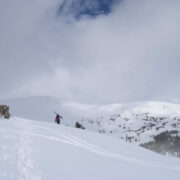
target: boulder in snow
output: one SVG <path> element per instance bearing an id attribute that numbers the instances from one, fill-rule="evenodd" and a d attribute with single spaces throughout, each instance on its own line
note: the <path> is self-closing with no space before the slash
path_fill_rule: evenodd
<path id="1" fill-rule="evenodd" d="M 0 105 L 0 116 L 4 116 L 4 118 L 9 119 L 11 115 L 10 116 L 9 110 L 9 106 L 5 105 Z"/>

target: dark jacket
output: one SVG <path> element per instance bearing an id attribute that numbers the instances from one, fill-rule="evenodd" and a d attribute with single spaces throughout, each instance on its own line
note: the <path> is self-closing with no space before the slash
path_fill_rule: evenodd
<path id="1" fill-rule="evenodd" d="M 60 124 L 60 117 L 62 117 L 58 114 L 57 113 L 55 120 L 56 123 L 59 124 Z"/>

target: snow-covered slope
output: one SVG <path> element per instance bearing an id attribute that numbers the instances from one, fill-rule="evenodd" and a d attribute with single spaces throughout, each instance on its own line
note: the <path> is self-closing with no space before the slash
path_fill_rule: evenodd
<path id="1" fill-rule="evenodd" d="M 20 180 L 61 180 L 93 180 L 117 180 L 121 179 L 126 180 L 153 180 L 157 180 L 161 179 L 166 180 L 172 179 L 175 180 L 179 180 L 180 174 L 180 160 L 176 158 L 162 156 L 134 145 L 129 144 L 113 138 L 83 130 L 47 123 L 18 118 L 14 117 L 8 120 L 0 119 L 0 180 L 7 180 L 13 179 Z"/>
<path id="2" fill-rule="evenodd" d="M 102 133 L 109 135 L 134 143 L 139 144 L 147 142 L 153 140 L 153 136 L 158 134 L 167 130 L 172 131 L 180 129 L 180 105 L 176 104 L 169 103 L 163 102 L 143 102 L 127 104 L 94 105 L 91 105 L 76 103 L 62 101 L 61 99 L 49 97 L 45 97 L 30 97 L 26 98 L 12 99 L 4 101 L 0 101 L 0 104 L 6 104 L 10 105 L 10 110 L 12 115 L 25 118 L 33 119 L 37 119 L 43 121 L 54 122 L 55 115 L 53 112 L 55 111 L 60 113 L 64 118 L 61 124 L 74 126 L 75 122 L 78 121 L 81 123 L 89 130 Z"/>
<path id="3" fill-rule="evenodd" d="M 91 130 L 110 135 L 124 140 L 130 142 L 138 144 L 148 142 L 153 140 L 153 136 L 165 131 L 171 131 L 175 132 L 180 130 L 180 105 L 162 102 L 145 102 L 143 103 L 137 103 L 126 105 L 122 105 L 113 112 L 108 115 L 97 116 L 96 118 L 89 118 L 81 119 L 81 123 L 86 127 Z M 180 133 L 176 132 L 177 136 Z"/>

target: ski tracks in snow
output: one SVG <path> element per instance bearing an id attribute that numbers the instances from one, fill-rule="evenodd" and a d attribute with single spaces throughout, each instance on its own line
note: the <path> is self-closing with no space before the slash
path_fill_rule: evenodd
<path id="1" fill-rule="evenodd" d="M 111 158 L 118 159 L 132 163 L 142 165 L 166 169 L 169 169 L 173 170 L 180 171 L 180 167 L 169 166 L 158 162 L 145 160 L 137 158 L 129 157 L 125 155 L 118 154 L 116 153 L 110 152 L 99 147 L 90 143 L 71 134 L 63 131 L 57 131 L 49 127 L 41 126 L 32 124 L 38 128 L 43 129 L 52 134 L 51 136 L 45 136 L 41 135 L 41 137 L 47 138 L 53 140 L 63 143 L 69 144 L 77 147 L 85 149 L 91 152 L 99 155 L 104 156 Z"/>
<path id="2" fill-rule="evenodd" d="M 144 160 L 142 159 L 135 158 L 126 156 L 126 155 L 117 154 L 117 153 L 110 152 L 88 142 L 82 139 L 76 137 L 66 132 L 59 132 L 55 131 L 52 129 L 44 127 L 39 127 L 42 128 L 43 128 L 57 136 L 61 139 L 63 138 L 65 140 L 70 144 L 76 146 L 80 148 L 83 148 L 94 153 L 99 155 L 104 156 L 111 158 L 119 159 L 125 161 L 137 164 L 142 165 L 154 167 L 166 169 L 177 170 L 175 171 L 180 171 L 180 167 L 166 166 L 168 165 L 161 164 L 157 162 Z"/>
<path id="3" fill-rule="evenodd" d="M 20 173 L 20 178 L 17 180 L 42 180 L 45 175 L 41 172 L 40 168 L 38 168 L 38 161 L 37 156 L 33 155 L 38 152 L 33 152 L 33 141 L 34 137 L 37 137 L 57 142 L 58 143 L 64 143 L 78 147 L 99 155 L 111 158 L 118 159 L 132 163 L 154 167 L 173 170 L 180 171 L 180 167 L 170 166 L 166 165 L 158 162 L 145 160 L 126 156 L 121 154 L 110 152 L 99 147 L 73 135 L 64 131 L 64 129 L 57 129 L 61 131 L 56 130 L 51 127 L 48 127 L 40 125 L 33 123 L 31 123 L 31 121 L 24 122 L 26 121 L 19 121 L 17 124 L 17 120 L 16 122 L 13 122 L 17 128 L 15 128 L 19 130 L 8 129 L 4 129 L 0 128 L 0 131 L 9 131 L 9 132 L 18 134 L 19 139 L 17 140 L 16 141 L 15 147 L 16 157 L 16 161 L 19 173 Z M 40 131 L 43 130 L 45 131 Z"/>

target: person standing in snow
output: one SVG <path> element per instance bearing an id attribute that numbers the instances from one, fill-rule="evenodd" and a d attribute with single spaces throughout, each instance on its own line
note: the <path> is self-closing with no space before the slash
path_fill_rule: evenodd
<path id="1" fill-rule="evenodd" d="M 61 117 L 60 115 L 56 113 L 55 123 L 56 122 L 58 124 L 60 124 L 60 119 L 62 119 L 62 115 Z"/>

